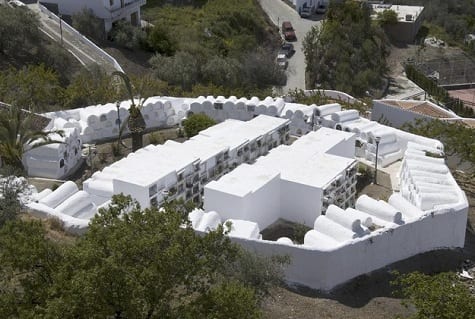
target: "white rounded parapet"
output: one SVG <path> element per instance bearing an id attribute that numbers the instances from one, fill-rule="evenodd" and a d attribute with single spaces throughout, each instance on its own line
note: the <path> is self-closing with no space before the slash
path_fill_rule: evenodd
<path id="1" fill-rule="evenodd" d="M 67 181 L 50 194 L 39 200 L 39 204 L 40 203 L 52 208 L 55 208 L 66 199 L 68 198 L 77 192 L 78 192 L 78 188 L 76 184 L 75 183 L 71 181 Z"/>
<path id="2" fill-rule="evenodd" d="M 398 224 L 402 223 L 402 214 L 396 209 L 385 202 L 376 200 L 366 195 L 361 195 L 357 200 L 355 205 L 356 209 L 365 212 L 369 214 L 385 221 L 394 223 Z"/>

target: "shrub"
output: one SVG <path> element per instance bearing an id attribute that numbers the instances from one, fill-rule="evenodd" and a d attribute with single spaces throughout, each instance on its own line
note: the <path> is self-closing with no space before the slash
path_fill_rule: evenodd
<path id="1" fill-rule="evenodd" d="M 141 29 L 131 25 L 128 21 L 119 20 L 109 33 L 109 38 L 120 46 L 124 47 L 128 49 L 133 49 L 140 48 L 146 41 L 147 37 L 145 31 L 141 30 Z"/>
<path id="2" fill-rule="evenodd" d="M 51 229 L 57 231 L 64 231 L 64 222 L 60 219 L 57 217 L 51 217 L 53 218 L 49 218 L 48 221 Z"/>
<path id="3" fill-rule="evenodd" d="M 205 129 L 217 123 L 211 118 L 204 114 L 193 114 L 183 121 L 183 125 L 185 133 L 187 137 L 191 137 L 197 135 L 200 131 Z"/>
<path id="4" fill-rule="evenodd" d="M 165 140 L 163 136 L 160 132 L 153 132 L 148 135 L 149 140 L 149 143 L 154 145 L 161 144 L 165 141 Z"/>
<path id="5" fill-rule="evenodd" d="M 156 25 L 149 31 L 146 39 L 146 43 L 149 49 L 159 54 L 163 55 L 170 56 L 174 55 L 177 49 L 177 44 L 175 40 L 170 37 L 169 31 L 160 25 Z"/>

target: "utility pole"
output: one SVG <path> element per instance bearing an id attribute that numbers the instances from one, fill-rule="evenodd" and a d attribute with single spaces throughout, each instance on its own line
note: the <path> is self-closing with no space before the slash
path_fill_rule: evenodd
<path id="1" fill-rule="evenodd" d="M 375 171 L 373 184 L 377 185 L 377 175 L 378 157 L 378 152 L 380 140 L 381 139 L 378 135 L 377 137 L 375 137 L 376 146 L 375 161 Z"/>
<path id="2" fill-rule="evenodd" d="M 61 45 L 63 45 L 63 41 L 62 26 L 62 15 L 60 14 L 58 14 L 59 19 L 60 33 Z"/>

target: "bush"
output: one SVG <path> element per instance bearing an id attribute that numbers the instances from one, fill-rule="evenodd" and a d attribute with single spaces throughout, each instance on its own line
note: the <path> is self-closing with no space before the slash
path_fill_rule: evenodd
<path id="1" fill-rule="evenodd" d="M 143 44 L 147 42 L 146 40 L 147 38 L 146 32 L 137 27 L 133 26 L 128 22 L 123 20 L 119 20 L 109 33 L 110 39 L 119 45 L 128 49 L 135 49 L 143 47 Z"/>
<path id="2" fill-rule="evenodd" d="M 163 136 L 160 132 L 153 132 L 148 135 L 149 140 L 149 143 L 155 145 L 162 144 L 164 141 L 165 140 Z"/>
<path id="3" fill-rule="evenodd" d="M 49 225 L 52 230 L 59 231 L 64 231 L 64 222 L 60 219 L 57 217 L 53 217 L 48 219 Z"/>
<path id="4" fill-rule="evenodd" d="M 170 56 L 174 55 L 177 49 L 177 44 L 175 40 L 171 38 L 169 31 L 160 25 L 156 25 L 149 31 L 147 36 L 146 43 L 149 49 L 159 54 L 163 55 Z"/>
<path id="5" fill-rule="evenodd" d="M 200 131 L 205 129 L 217 123 L 211 118 L 204 114 L 194 114 L 189 116 L 187 116 L 189 117 L 182 122 L 186 136 L 191 137 L 197 135 Z"/>

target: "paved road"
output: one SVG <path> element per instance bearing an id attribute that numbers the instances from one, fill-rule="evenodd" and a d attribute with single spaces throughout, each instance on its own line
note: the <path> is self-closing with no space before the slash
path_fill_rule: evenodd
<path id="1" fill-rule="evenodd" d="M 116 70 L 113 63 L 106 59 L 88 44 L 79 40 L 71 33 L 66 28 L 62 28 L 62 41 L 64 48 L 70 52 L 79 62 L 85 66 L 89 66 L 98 64 L 99 65 L 106 70 L 106 72 L 110 73 Z M 41 24 L 40 29 L 52 39 L 60 43 L 61 41 L 61 35 L 59 23 L 51 18 L 46 14 L 40 11 L 37 3 L 27 4 L 29 9 L 33 11 L 38 15 Z"/>
<path id="2" fill-rule="evenodd" d="M 296 31 L 297 41 L 293 42 L 296 52 L 289 60 L 289 64 L 287 74 L 288 78 L 286 86 L 283 87 L 283 93 L 285 93 L 296 88 L 301 89 L 305 89 L 305 58 L 302 49 L 302 42 L 307 32 L 315 25 L 319 25 L 321 22 L 317 20 L 301 19 L 297 12 L 283 1 L 279 0 L 259 0 L 260 5 L 267 14 L 274 24 L 280 26 L 283 21 L 290 21 Z"/>

